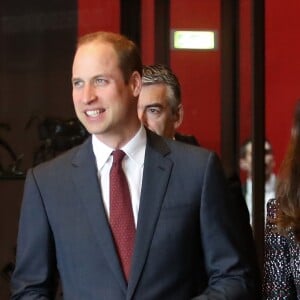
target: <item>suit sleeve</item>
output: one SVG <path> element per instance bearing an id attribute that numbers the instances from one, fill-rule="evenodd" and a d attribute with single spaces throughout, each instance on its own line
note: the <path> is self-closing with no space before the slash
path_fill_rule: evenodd
<path id="1" fill-rule="evenodd" d="M 12 286 L 11 288 L 13 300 L 20 299 L 24 300 L 29 299 L 31 300 L 36 299 L 40 300 L 53 299 L 54 297 L 56 285 L 55 276 L 55 272 L 56 268 L 54 244 L 46 213 L 38 187 L 34 177 L 33 171 L 29 170 L 26 178 L 23 199 L 20 216 L 17 244 L 16 264 L 11 281 Z"/>
<path id="2" fill-rule="evenodd" d="M 200 226 L 201 236 L 205 258 L 206 267 L 209 279 L 208 287 L 202 295 L 195 298 L 201 300 L 216 299 L 237 299 L 250 300 L 259 299 L 259 274 L 254 243 L 246 205 L 240 189 L 232 188 L 230 189 L 219 160 L 215 154 L 211 154 L 205 174 L 203 186 L 200 213 Z"/>

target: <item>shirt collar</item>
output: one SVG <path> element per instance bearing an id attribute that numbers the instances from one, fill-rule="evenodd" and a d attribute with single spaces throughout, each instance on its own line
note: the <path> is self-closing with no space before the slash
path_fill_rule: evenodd
<path id="1" fill-rule="evenodd" d="M 128 157 L 136 163 L 141 166 L 144 164 L 145 151 L 146 147 L 146 131 L 144 127 L 145 126 L 141 126 L 135 136 L 125 145 L 121 149 L 126 153 Z M 94 135 L 92 135 L 92 141 L 93 151 L 95 155 L 97 163 L 98 171 L 102 168 L 109 158 L 111 154 L 114 149 L 113 149 L 102 142 Z"/>
<path id="2" fill-rule="evenodd" d="M 143 125 L 141 127 L 134 137 L 125 145 L 122 149 L 128 156 L 131 160 L 135 161 L 138 165 L 142 166 L 144 163 L 145 152 L 146 146 L 146 131 Z"/>
<path id="3" fill-rule="evenodd" d="M 94 135 L 92 135 L 92 141 L 93 151 L 96 158 L 97 166 L 98 170 L 100 170 L 102 168 L 109 158 L 113 149 L 108 146 L 102 142 Z"/>

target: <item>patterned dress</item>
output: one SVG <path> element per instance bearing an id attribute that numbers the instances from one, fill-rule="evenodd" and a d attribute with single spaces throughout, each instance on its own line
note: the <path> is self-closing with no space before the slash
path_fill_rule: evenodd
<path id="1" fill-rule="evenodd" d="M 274 232 L 275 225 L 271 223 L 268 219 L 274 217 L 276 213 L 276 200 L 274 199 L 269 201 L 267 208 L 267 216 L 268 216 L 265 233 L 265 261 L 264 272 L 263 295 L 265 300 L 296 300 L 300 299 L 300 244 L 296 242 L 294 234 L 290 231 L 287 237 L 282 236 Z"/>

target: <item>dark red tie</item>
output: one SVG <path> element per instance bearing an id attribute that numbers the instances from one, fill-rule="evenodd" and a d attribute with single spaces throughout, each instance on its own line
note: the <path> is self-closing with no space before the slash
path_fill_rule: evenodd
<path id="1" fill-rule="evenodd" d="M 126 154 L 120 149 L 113 151 L 113 163 L 110 172 L 110 223 L 115 243 L 125 277 L 127 281 L 129 277 L 135 237 L 135 227 L 132 207 L 129 189 L 127 180 L 122 167 L 122 160 L 125 155 Z"/>

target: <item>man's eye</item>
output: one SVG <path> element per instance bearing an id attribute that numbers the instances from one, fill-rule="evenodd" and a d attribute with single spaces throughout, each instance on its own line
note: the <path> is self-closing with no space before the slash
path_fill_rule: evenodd
<path id="1" fill-rule="evenodd" d="M 161 110 L 158 108 L 153 108 L 151 107 L 147 109 L 148 112 L 152 114 L 159 114 Z"/>
<path id="2" fill-rule="evenodd" d="M 74 87 L 79 88 L 83 86 L 83 82 L 79 80 L 76 80 L 72 82 L 73 86 Z"/>
<path id="3" fill-rule="evenodd" d="M 96 78 L 95 81 L 96 86 L 97 85 L 101 85 L 101 86 L 106 84 L 107 82 L 108 81 L 102 78 Z"/>

